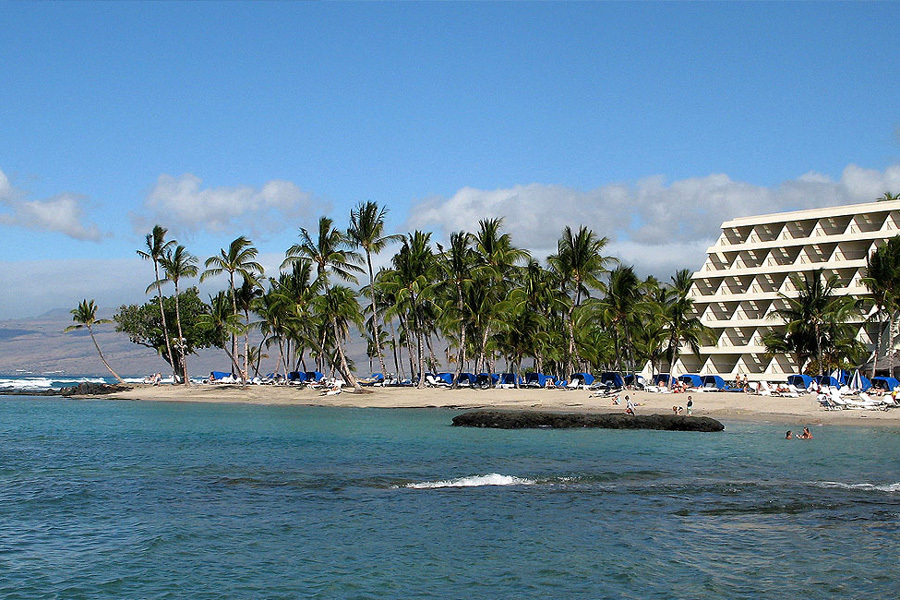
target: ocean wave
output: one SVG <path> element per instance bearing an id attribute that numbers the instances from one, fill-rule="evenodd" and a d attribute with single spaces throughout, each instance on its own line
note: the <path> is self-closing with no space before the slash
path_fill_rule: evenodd
<path id="1" fill-rule="evenodd" d="M 900 482 L 896 483 L 880 485 L 865 483 L 850 484 L 838 482 L 814 482 L 814 485 L 830 489 L 838 489 L 861 490 L 887 492 L 900 492 Z"/>
<path id="2" fill-rule="evenodd" d="M 16 376 L 14 377 L 0 377 L 0 389 L 6 390 L 23 391 L 41 391 L 59 388 L 73 386 L 83 382 L 102 383 L 106 381 L 103 377 L 58 377 L 36 376 Z"/>
<path id="3" fill-rule="evenodd" d="M 533 480 L 494 473 L 490 474 L 471 476 L 447 480 L 428 482 L 408 483 L 402 487 L 417 489 L 455 488 L 466 487 L 500 486 L 509 486 L 532 485 L 537 482 Z"/>

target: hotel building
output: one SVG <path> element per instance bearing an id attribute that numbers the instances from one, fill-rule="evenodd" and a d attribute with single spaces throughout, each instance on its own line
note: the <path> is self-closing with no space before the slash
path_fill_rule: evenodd
<path id="1" fill-rule="evenodd" d="M 684 351 L 676 368 L 676 373 L 718 374 L 728 379 L 740 374 L 748 375 L 751 380 L 783 380 L 800 369 L 789 355 L 767 356 L 763 338 L 770 331 L 783 329 L 783 321 L 771 313 L 788 305 L 783 296 L 794 296 L 798 294 L 790 276 L 822 269 L 826 278 L 836 275 L 839 281 L 837 293 L 856 296 L 866 295 L 868 291 L 861 281 L 865 274 L 867 257 L 883 240 L 900 234 L 900 201 L 885 201 L 739 218 L 722 223 L 719 239 L 708 249 L 706 262 L 693 276 L 692 296 L 695 308 L 701 319 L 713 332 L 713 341 L 702 347 L 699 359 L 689 351 Z M 873 349 L 878 326 L 859 317 L 857 338 Z"/>

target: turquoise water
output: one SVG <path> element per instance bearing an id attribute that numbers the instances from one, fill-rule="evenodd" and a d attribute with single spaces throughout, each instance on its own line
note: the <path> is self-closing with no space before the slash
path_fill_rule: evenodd
<path id="1" fill-rule="evenodd" d="M 592 430 L 510 431 L 451 428 L 454 412 L 146 403 L 0 397 L 0 598 L 30 598 L 767 598 L 800 595 L 809 598 L 895 598 L 900 578 L 900 430 L 820 427 L 809 442 L 782 440 L 784 426 L 730 423 L 722 434 Z"/>

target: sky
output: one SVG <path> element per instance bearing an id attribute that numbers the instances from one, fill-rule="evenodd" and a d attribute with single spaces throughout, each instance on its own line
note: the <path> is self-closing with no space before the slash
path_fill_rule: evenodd
<path id="1" fill-rule="evenodd" d="M 886 191 L 900 192 L 900 48 L 897 43 L 900 3 L 567 3 L 97 2 L 1 2 L 0 18 L 0 320 L 28 318 L 93 297 L 103 308 L 145 301 L 153 267 L 135 254 L 154 224 L 160 224 L 203 261 L 241 234 L 251 237 L 269 274 L 276 272 L 287 249 L 324 214 L 345 228 L 351 208 L 368 199 L 388 208 L 388 232 L 431 231 L 436 242 L 461 229 L 475 231 L 482 218 L 502 217 L 515 242 L 541 257 L 553 252 L 564 226 L 585 226 L 609 238 L 608 251 L 641 273 L 666 279 L 679 268 L 699 269 L 723 222 L 734 217 L 875 200 Z"/>

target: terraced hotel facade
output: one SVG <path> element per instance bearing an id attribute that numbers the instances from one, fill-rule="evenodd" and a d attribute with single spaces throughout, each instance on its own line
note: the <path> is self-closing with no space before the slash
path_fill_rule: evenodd
<path id="1" fill-rule="evenodd" d="M 701 320 L 713 330 L 715 343 L 702 347 L 699 359 L 689 351 L 684 351 L 675 371 L 680 373 L 717 374 L 727 378 L 740 374 L 748 375 L 751 380 L 781 380 L 800 370 L 791 357 L 783 355 L 767 357 L 762 337 L 771 330 L 783 330 L 782 320 L 771 313 L 787 304 L 781 294 L 793 296 L 797 294 L 791 275 L 822 269 L 826 277 L 837 274 L 840 294 L 859 296 L 869 293 L 860 280 L 865 276 L 867 257 L 881 241 L 900 234 L 900 201 L 886 201 L 740 218 L 723 223 L 718 241 L 708 249 L 706 262 L 693 276 L 692 297 Z M 857 338 L 873 349 L 877 337 L 877 325 L 859 317 Z"/>

